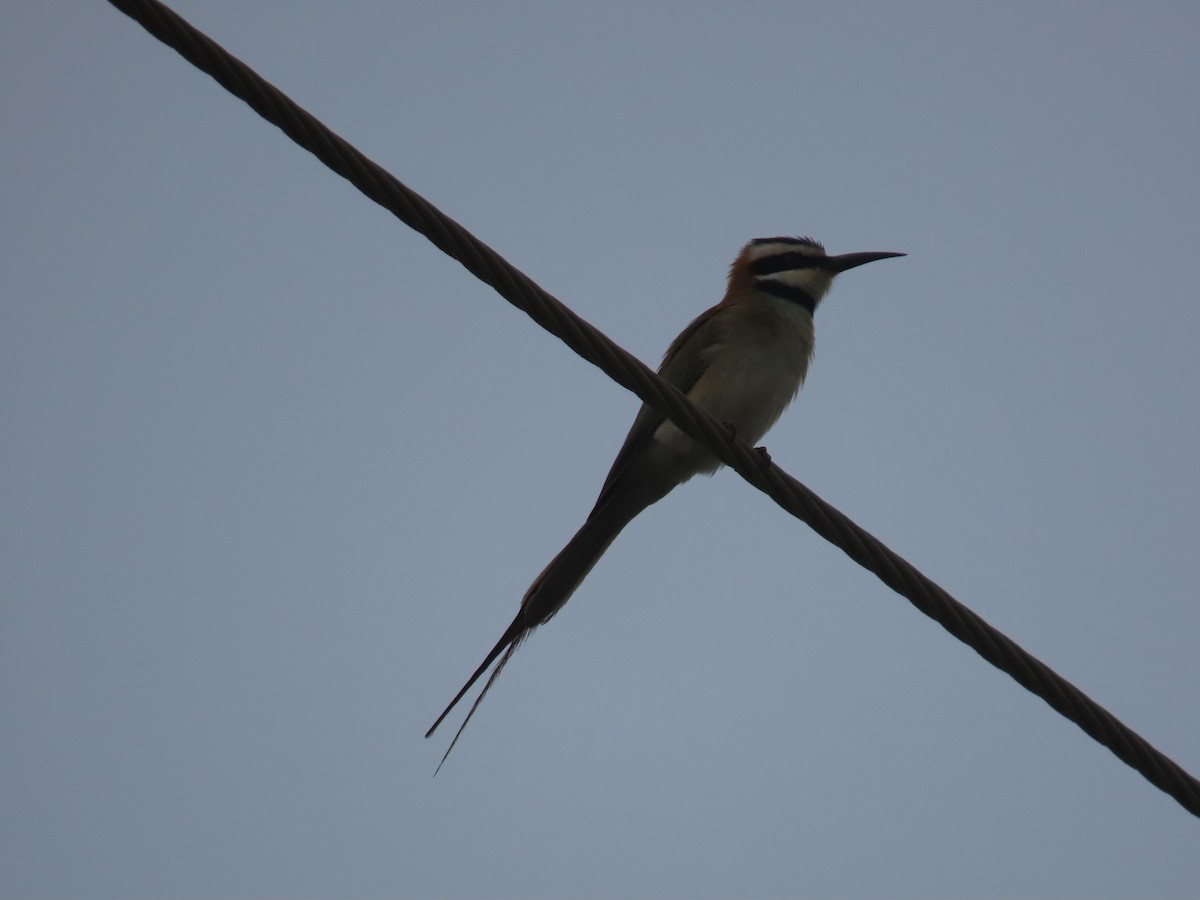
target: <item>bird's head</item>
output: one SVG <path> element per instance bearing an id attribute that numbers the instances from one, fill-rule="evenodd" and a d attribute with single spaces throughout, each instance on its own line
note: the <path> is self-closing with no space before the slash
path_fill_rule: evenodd
<path id="1" fill-rule="evenodd" d="M 809 237 L 773 237 L 754 239 L 745 246 L 731 267 L 729 282 L 729 297 L 743 290 L 756 289 L 770 295 L 799 305 L 813 312 L 830 287 L 836 275 L 849 269 L 877 260 L 907 255 L 894 252 L 863 252 L 829 256 L 821 243 Z"/>

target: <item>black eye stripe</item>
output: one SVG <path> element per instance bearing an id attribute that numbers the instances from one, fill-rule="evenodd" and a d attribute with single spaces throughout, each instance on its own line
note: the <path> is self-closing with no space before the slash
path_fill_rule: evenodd
<path id="1" fill-rule="evenodd" d="M 764 276 L 784 271 L 800 269 L 823 269 L 829 258 L 800 252 L 791 251 L 760 258 L 750 263 L 750 272 L 756 276 Z"/>

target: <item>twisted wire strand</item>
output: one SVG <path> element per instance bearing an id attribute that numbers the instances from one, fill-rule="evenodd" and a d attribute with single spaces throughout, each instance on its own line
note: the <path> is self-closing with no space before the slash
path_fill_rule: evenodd
<path id="1" fill-rule="evenodd" d="M 889 548 L 698 408 L 679 391 L 504 260 L 498 254 L 322 124 L 267 81 L 157 0 L 108 0 L 212 78 L 365 194 L 419 233 L 580 355 L 670 418 L 684 432 L 699 441 L 748 481 L 841 550 L 994 666 L 1039 697 L 1196 816 L 1200 817 L 1200 782 L 1088 696 L 955 599 Z"/>

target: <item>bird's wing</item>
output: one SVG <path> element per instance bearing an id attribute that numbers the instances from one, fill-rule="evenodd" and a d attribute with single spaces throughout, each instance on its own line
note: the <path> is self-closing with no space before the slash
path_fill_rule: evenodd
<path id="1" fill-rule="evenodd" d="M 687 395 L 709 366 L 709 357 L 700 350 L 715 343 L 706 332 L 720 327 L 720 314 L 724 308 L 719 304 L 702 313 L 679 334 L 669 347 L 657 373 Z M 610 469 L 591 515 L 595 514 L 604 504 L 629 464 L 666 418 L 661 412 L 643 403 Z"/>

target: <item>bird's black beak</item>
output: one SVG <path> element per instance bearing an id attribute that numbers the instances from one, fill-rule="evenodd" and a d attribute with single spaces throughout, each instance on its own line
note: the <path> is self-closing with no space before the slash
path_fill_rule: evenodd
<path id="1" fill-rule="evenodd" d="M 840 273 L 867 263 L 888 258 L 907 256 L 907 254 L 894 252 L 859 252 L 839 255 L 828 258 L 829 269 L 836 273 Z"/>

